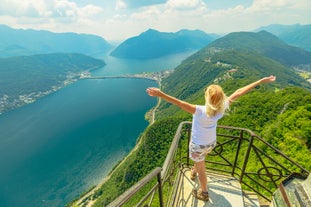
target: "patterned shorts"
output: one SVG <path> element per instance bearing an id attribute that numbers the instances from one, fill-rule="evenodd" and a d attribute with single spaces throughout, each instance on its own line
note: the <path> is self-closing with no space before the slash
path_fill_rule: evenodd
<path id="1" fill-rule="evenodd" d="M 205 145 L 198 145 L 192 142 L 190 143 L 189 148 L 190 159 L 194 161 L 195 162 L 200 162 L 205 160 L 206 155 L 212 151 L 215 148 L 216 144 L 216 140 L 215 142 Z"/>

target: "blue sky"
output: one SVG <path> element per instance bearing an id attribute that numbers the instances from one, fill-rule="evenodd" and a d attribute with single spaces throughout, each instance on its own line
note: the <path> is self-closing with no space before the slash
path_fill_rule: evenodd
<path id="1" fill-rule="evenodd" d="M 274 24 L 311 24 L 311 0 L 0 0 L 0 24 L 5 24 L 11 27 L 16 28 L 43 30 L 47 30 L 55 32 L 72 32 L 93 34 L 98 35 L 108 40 L 124 40 L 130 37 L 136 36 L 150 28 L 163 32 L 175 32 L 181 29 L 199 29 L 209 33 L 213 33 L 224 34 L 239 31 L 251 31 L 259 27 Z"/>

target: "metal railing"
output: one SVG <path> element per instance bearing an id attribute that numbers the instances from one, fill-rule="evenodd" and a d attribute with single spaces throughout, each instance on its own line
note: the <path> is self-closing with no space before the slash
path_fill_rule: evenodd
<path id="1" fill-rule="evenodd" d="M 248 129 L 226 126 L 218 126 L 217 131 L 217 144 L 212 153 L 209 154 L 206 161 L 206 169 L 229 174 L 239 180 L 243 187 L 255 192 L 264 199 L 270 201 L 273 193 L 284 179 L 294 173 L 298 173 L 303 176 L 307 176 L 310 172 L 294 161 L 279 150 L 257 135 Z M 189 146 L 191 130 L 191 122 L 181 122 L 177 130 L 162 168 L 157 168 L 124 193 L 109 205 L 109 207 L 121 206 L 125 203 L 140 189 L 157 176 L 157 182 L 151 189 L 135 206 L 151 206 L 154 200 L 156 191 L 158 191 L 158 206 L 169 206 L 169 200 L 177 199 L 176 195 L 172 189 L 167 191 L 167 195 L 163 197 L 163 186 L 171 186 L 175 178 L 177 169 L 191 166 L 192 162 L 189 158 Z M 144 204 L 147 199 L 149 199 L 149 204 Z M 231 154 L 235 152 L 234 156 Z"/>
<path id="2" fill-rule="evenodd" d="M 157 167 L 150 173 L 133 186 L 127 191 L 120 196 L 108 205 L 108 207 L 119 207 L 123 205 L 136 193 L 142 188 L 155 177 L 157 176 L 158 180 L 157 184 L 153 187 L 152 191 L 145 196 L 140 203 L 144 202 L 147 199 L 151 192 L 154 192 L 156 188 L 158 188 L 160 204 L 160 207 L 163 207 L 162 191 L 161 186 L 161 170 L 163 170 L 159 167 Z"/>
<path id="3" fill-rule="evenodd" d="M 142 206 L 147 207 L 145 206 L 150 206 L 154 199 L 154 195 L 158 189 L 159 195 L 159 207 L 165 206 L 163 199 L 163 195 L 162 188 L 163 184 L 167 183 L 170 184 L 170 180 L 172 176 L 176 170 L 180 163 L 178 162 L 174 162 L 178 149 L 180 139 L 182 135 L 183 130 L 182 129 L 187 122 L 181 122 L 178 127 L 175 134 L 174 139 L 173 139 L 169 150 L 163 165 L 162 168 L 157 167 L 156 169 L 147 175 L 142 179 L 112 202 L 107 207 L 117 207 L 121 206 L 130 200 L 135 193 L 136 193 L 148 183 L 152 181 L 152 179 L 158 176 L 158 181 L 151 189 L 136 205 L 137 207 Z M 148 198 L 150 197 L 149 205 L 144 203 Z"/>

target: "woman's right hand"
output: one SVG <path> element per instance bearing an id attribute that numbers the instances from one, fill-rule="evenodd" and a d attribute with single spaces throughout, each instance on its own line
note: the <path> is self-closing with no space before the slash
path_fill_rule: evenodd
<path id="1" fill-rule="evenodd" d="M 154 87 L 151 87 L 147 88 L 146 92 L 147 92 L 149 96 L 159 96 L 163 93 L 162 92 L 159 88 Z"/>
<path id="2" fill-rule="evenodd" d="M 272 75 L 271 76 L 262 78 L 260 81 L 262 82 L 260 83 L 267 83 L 274 82 L 276 79 L 276 77 Z"/>

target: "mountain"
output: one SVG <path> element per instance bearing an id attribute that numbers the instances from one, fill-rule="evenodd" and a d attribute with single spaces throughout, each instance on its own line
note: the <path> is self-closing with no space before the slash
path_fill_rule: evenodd
<path id="1" fill-rule="evenodd" d="M 175 69 L 173 73 L 161 82 L 161 89 L 165 92 L 173 96 L 195 104 L 204 104 L 204 88 L 211 84 L 216 84 L 221 85 L 227 95 L 231 94 L 236 90 L 246 85 L 263 77 L 271 75 L 275 75 L 277 78 L 276 82 L 271 84 L 263 84 L 257 87 L 239 99 L 230 106 L 229 115 L 224 117 L 219 124 L 223 125 L 247 128 L 253 131 L 278 147 L 295 160 L 300 161 L 304 153 L 297 155 L 296 148 L 292 149 L 286 147 L 285 143 L 296 143 L 292 145 L 301 146 L 306 152 L 311 149 L 311 130 L 305 126 L 310 123 L 311 107 L 311 84 L 297 74 L 295 70 L 267 56 L 265 51 L 276 49 L 279 41 L 268 41 L 267 43 L 265 38 L 259 37 L 257 33 L 253 34 L 245 33 L 233 33 L 218 39 L 185 60 Z M 162 101 L 156 115 L 158 121 L 163 120 L 169 117 L 181 118 L 185 120 L 190 120 L 192 116 L 172 104 Z M 286 56 L 292 47 L 284 47 L 279 49 L 280 54 L 284 54 Z M 246 49 L 247 44 L 243 46 L 244 41 L 251 43 L 250 40 L 255 41 Z M 306 166 L 311 166 L 308 161 L 302 163 Z M 284 123 L 280 129 L 280 123 Z M 269 35 L 274 40 L 273 36 Z"/>
<path id="2" fill-rule="evenodd" d="M 251 32 L 239 32 L 237 33 L 231 33 L 223 37 L 216 40 L 200 50 L 185 60 L 176 68 L 172 74 L 162 82 L 163 90 L 182 99 L 197 100 L 202 95 L 202 91 L 206 85 L 217 83 L 223 85 L 226 90 L 229 94 L 239 87 L 246 83 L 272 74 L 277 76 L 277 83 L 279 88 L 294 86 L 310 89 L 311 85 L 297 74 L 293 69 L 288 66 L 292 64 L 303 64 L 308 62 L 303 58 L 309 58 L 310 53 L 298 48 L 287 45 L 271 34 L 267 32 L 249 33 Z M 176 113 L 177 109 L 168 104 L 162 102 L 160 116 L 165 116 Z M 292 60 L 292 56 L 297 58 Z M 201 103 L 204 100 L 200 99 Z M 302 55 L 307 54 L 307 56 Z"/>
<path id="3" fill-rule="evenodd" d="M 116 49 L 112 51 L 111 55 L 120 58 L 139 59 L 143 59 L 156 58 L 167 55 L 172 54 L 183 52 L 190 50 L 197 50 L 205 46 L 209 43 L 217 38 L 217 35 L 206 34 L 205 32 L 198 30 L 181 30 L 175 33 L 171 33 L 161 32 L 151 29 L 150 29 L 137 36 L 128 39 L 119 45 Z"/>
<path id="4" fill-rule="evenodd" d="M 210 47 L 226 49 L 234 49 L 247 52 L 254 52 L 265 56 L 275 60 L 287 66 L 290 66 L 302 64 L 307 64 L 311 63 L 311 52 L 302 49 L 297 47 L 287 45 L 287 44 L 274 35 L 265 31 L 261 31 L 256 33 L 250 32 L 237 32 L 231 33 L 223 37 L 216 40 L 207 46 Z"/>
<path id="5" fill-rule="evenodd" d="M 266 51 L 278 49 L 280 53 L 286 56 L 287 52 L 292 47 L 284 47 L 278 48 L 279 40 L 272 35 L 271 39 L 260 37 L 256 34 L 244 33 L 234 33 L 215 41 L 182 62 L 171 75 L 161 81 L 161 88 L 164 92 L 191 103 L 196 104 L 204 104 L 204 90 L 208 84 L 217 84 L 223 87 L 224 91 L 229 95 L 239 88 L 270 74 L 276 75 L 277 79 L 274 83 L 260 85 L 231 104 L 225 115 L 218 123 L 220 125 L 247 128 L 284 153 L 306 169 L 311 170 L 311 129 L 311 99 L 310 84 L 299 76 L 289 67 L 266 55 Z M 116 170 L 111 173 L 108 180 L 92 195 L 92 199 L 96 200 L 94 206 L 102 206 L 105 201 L 111 201 L 139 180 L 146 176 L 155 167 L 162 166 L 179 123 L 183 121 L 188 121 L 192 120 L 192 115 L 185 112 L 175 105 L 169 104 L 165 101 L 161 101 L 159 107 L 155 111 L 156 121 L 147 128 L 139 139 L 142 140 L 136 151 L 129 156 L 126 161 L 120 164 Z M 237 145 L 226 141 L 227 150 L 216 151 L 227 157 L 235 157 Z M 252 149 L 255 154 L 259 152 L 266 155 L 268 160 L 272 152 L 264 146 L 259 149 Z M 258 161 L 257 157 L 250 156 L 248 170 L 253 172 Z M 214 163 L 219 163 L 219 159 L 211 155 L 208 159 Z M 286 168 L 291 169 L 291 164 L 279 161 Z M 242 145 L 240 152 L 246 152 L 248 145 Z M 188 143 L 184 138 L 179 144 L 184 145 L 185 149 Z M 247 139 L 257 142 L 258 146 L 262 146 L 257 139 L 251 139 L 249 135 Z M 186 156 L 186 151 L 180 151 L 180 157 Z M 145 192 L 136 200 L 138 201 L 145 196 Z M 219 128 L 218 133 L 223 133 Z M 272 191 L 275 186 L 270 186 Z M 223 168 L 225 172 L 229 168 Z"/>
<path id="6" fill-rule="evenodd" d="M 311 51 L 311 25 L 302 25 L 298 24 L 290 25 L 286 25 L 272 24 L 274 25 L 270 25 L 258 28 L 256 31 L 259 31 L 264 30 L 271 33 L 275 35 L 288 44 L 302 48 L 306 50 Z"/>
<path id="7" fill-rule="evenodd" d="M 26 55 L 40 54 L 55 53 L 79 53 L 93 56 L 101 53 L 105 53 L 113 47 L 104 39 L 98 36 L 94 35 L 87 34 L 67 33 L 55 33 L 47 31 L 40 31 L 28 29 L 27 30 L 21 29 L 14 29 L 4 25 L 0 25 L 0 57 L 8 57 Z"/>
<path id="8" fill-rule="evenodd" d="M 13 109 L 26 103 L 30 103 L 41 97 L 50 93 L 68 84 L 77 80 L 82 72 L 93 70 L 104 66 L 105 62 L 80 54 L 73 54 L 65 53 L 67 54 L 55 53 L 56 54 L 51 54 L 27 56 L 22 56 L 6 58 L 0 58 L 0 75 L 1 79 L 0 84 L 0 114 L 5 111 Z"/>

